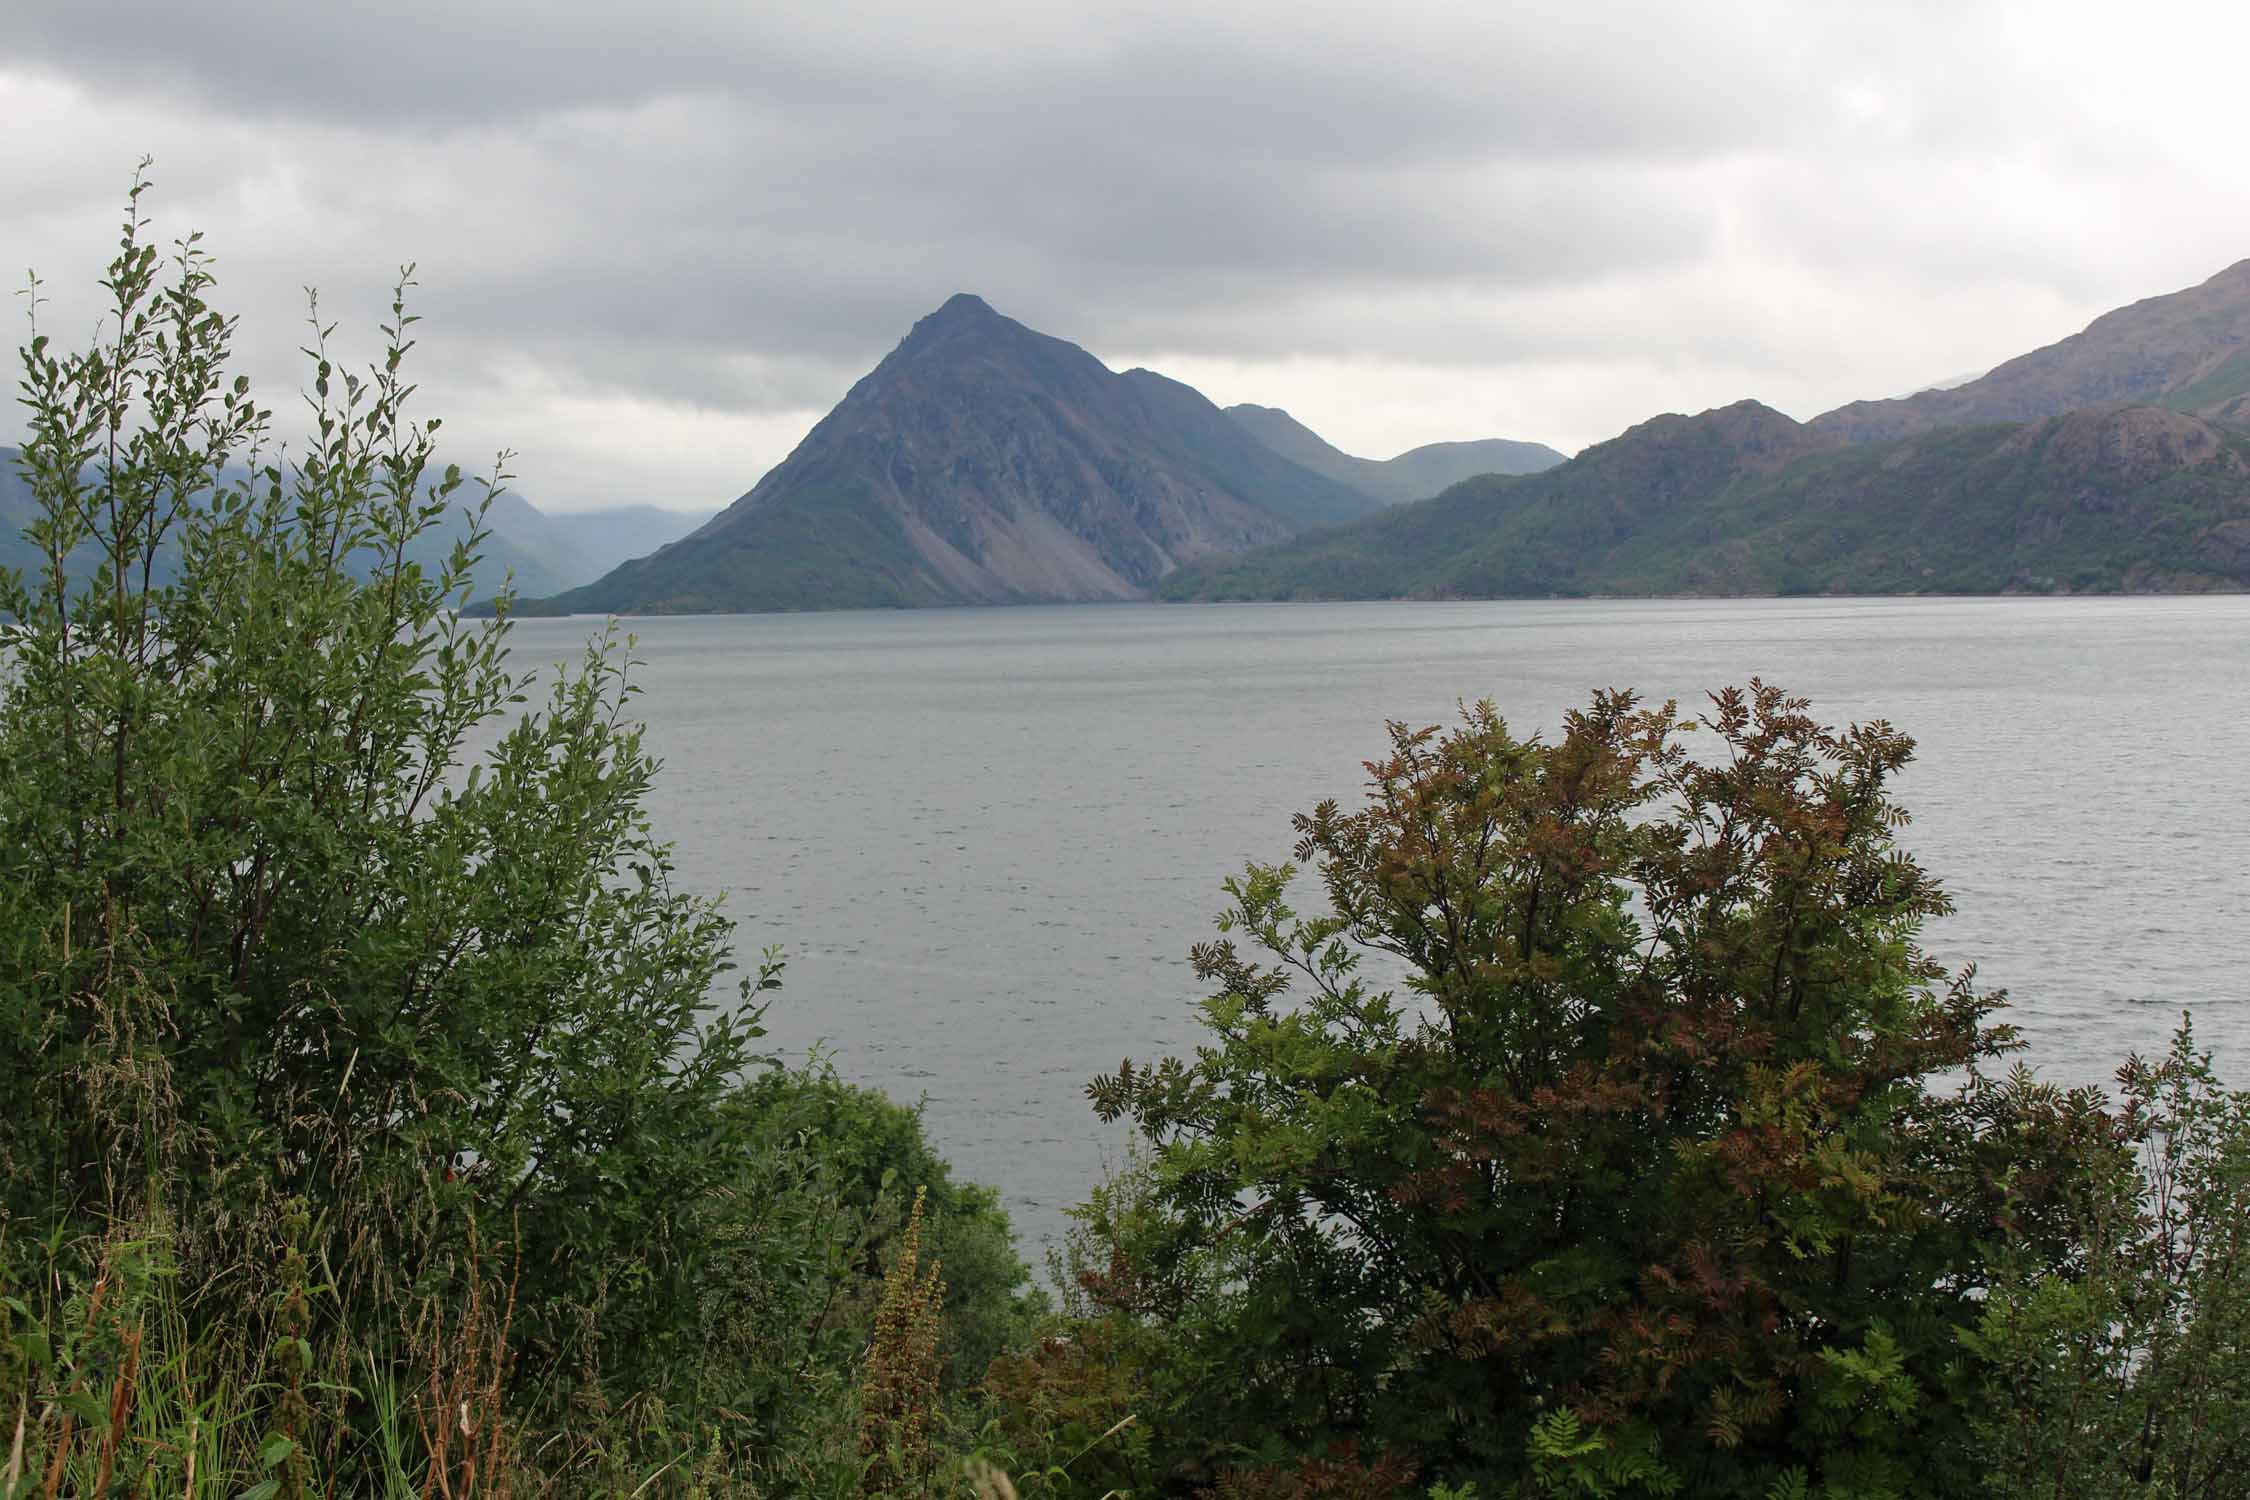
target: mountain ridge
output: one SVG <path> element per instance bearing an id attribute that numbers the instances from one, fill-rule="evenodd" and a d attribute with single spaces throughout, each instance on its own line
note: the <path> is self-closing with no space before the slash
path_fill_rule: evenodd
<path id="1" fill-rule="evenodd" d="M 1544 444 L 1510 439 L 1487 439 L 1426 444 L 1381 461 L 1344 453 L 1282 408 L 1240 402 L 1224 410 L 1262 443 L 1288 459 L 1388 503 L 1427 498 L 1467 478 L 1486 473 L 1509 475 L 1536 472 L 1565 461 L 1567 456 Z"/>
<path id="2" fill-rule="evenodd" d="M 2029 421 L 2088 407 L 2123 404 L 2158 405 L 2227 423 L 2250 424 L 2250 257 L 2191 287 L 2137 301 L 2101 314 L 2079 332 L 2006 361 L 1974 380 L 1897 399 L 1853 402 L 1816 416 L 1809 425 L 1853 442 L 1875 441 L 1939 428 L 1993 421 Z"/>
<path id="3" fill-rule="evenodd" d="M 1466 481 L 1443 495 L 1243 556 L 1199 565 L 1166 580 L 1159 597 L 1174 600 L 1912 593 L 2207 591 L 2250 589 L 2250 436 L 2165 407 L 2106 407 L 2013 424 L 1978 424 L 1856 444 L 1752 401 L 1691 416 L 1660 415 L 1540 475 Z"/>
<path id="4" fill-rule="evenodd" d="M 1082 347 L 1026 327 L 971 293 L 956 293 L 914 324 L 774 468 L 724 510 L 668 541 L 652 508 L 611 522 L 546 516 L 518 496 L 499 500 L 480 580 L 511 569 L 524 613 L 652 613 L 1141 599 L 1439 597 L 1684 593 L 2111 591 L 2250 588 L 2250 258 L 2186 289 L 2134 302 L 1965 383 L 1836 408 L 1802 424 L 1757 401 L 1651 417 L 1565 461 L 1544 446 L 1499 440 L 1426 446 L 1381 462 L 1342 453 L 1279 407 L 1218 407 L 1193 388 L 1148 369 L 1112 370 Z M 548 589 L 604 524 L 612 545 L 659 546 L 574 587 Z M 0 461 L 0 522 L 24 500 Z M 1420 500 L 1397 498 L 1469 465 L 1475 472 Z M 10 558 L 17 520 L 0 537 L 0 562 Z"/>
<path id="5" fill-rule="evenodd" d="M 601 611 L 647 613 L 1141 598 L 1175 567 L 1210 553 L 1237 550 L 1373 511 L 1369 497 L 1271 453 L 1193 388 L 1147 370 L 1112 371 L 1084 349 L 1006 318 L 975 294 L 958 293 L 924 318 L 754 487 L 690 536 L 586 586 L 529 606 L 541 612 Z"/>

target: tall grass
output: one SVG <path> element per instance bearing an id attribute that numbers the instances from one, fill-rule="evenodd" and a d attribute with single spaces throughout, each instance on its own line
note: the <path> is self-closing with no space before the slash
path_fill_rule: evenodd
<path id="1" fill-rule="evenodd" d="M 0 1289 L 0 1419 L 7 1423 L 7 1456 L 0 1468 L 0 1499 L 137 1496 L 264 1500 L 334 1494 L 463 1497 L 552 1492 L 553 1485 L 529 1484 L 499 1399 L 509 1308 L 479 1285 L 459 1319 L 431 1315 L 418 1334 L 383 1347 L 310 1337 L 312 1304 L 326 1289 L 279 1267 L 284 1294 L 269 1316 L 206 1323 L 191 1316 L 169 1232 L 160 1225 L 118 1226 L 95 1249 L 91 1277 L 72 1275 L 62 1245 L 49 1246 L 46 1276 Z"/>
<path id="2" fill-rule="evenodd" d="M 278 1293 L 265 1316 L 196 1319 L 167 1228 L 149 1225 L 116 1227 L 93 1250 L 91 1275 L 73 1275 L 64 1245 L 49 1245 L 39 1279 L 0 1286 L 0 1418 L 6 1446 L 0 1469 L 0 1500 L 159 1496 L 220 1500 L 289 1500 L 338 1495 L 455 1500 L 607 1491 L 614 1484 L 649 1495 L 727 1493 L 681 1452 L 635 1473 L 621 1457 L 631 1446 L 596 1428 L 538 1439 L 521 1431 L 507 1407 L 513 1287 L 497 1275 L 478 1274 L 458 1299 L 431 1298 L 391 1339 L 353 1338 L 343 1320 L 316 1316 L 332 1288 L 311 1279 L 301 1258 L 272 1269 Z"/>

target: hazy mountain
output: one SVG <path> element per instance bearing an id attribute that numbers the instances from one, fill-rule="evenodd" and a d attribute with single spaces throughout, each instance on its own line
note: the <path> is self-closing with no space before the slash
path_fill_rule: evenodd
<path id="1" fill-rule="evenodd" d="M 2250 588 L 2250 439 L 2189 414 L 2151 407 L 2103 408 L 2030 422 L 1945 429 L 1862 445 L 1746 401 L 1695 417 L 1661 416 L 1538 476 L 1472 479 L 1441 496 L 1241 557 L 1205 563 L 1166 580 L 1161 596 L 1176 599 L 1550 596 L 1585 595 L 2197 590 Z"/>
<path id="2" fill-rule="evenodd" d="M 581 512 L 542 512 L 543 523 L 570 547 L 578 574 L 570 583 L 590 582 L 621 563 L 649 553 L 696 530 L 714 517 L 716 511 L 683 511 L 644 505 L 626 505 Z"/>
<path id="3" fill-rule="evenodd" d="M 1342 452 L 1282 409 L 1245 403 L 1225 408 L 1228 415 L 1269 448 L 1296 463 L 1388 504 L 1427 498 L 1463 480 L 1481 474 L 1511 475 L 1537 472 L 1563 462 L 1567 456 L 1541 443 L 1502 439 L 1434 443 L 1416 448 L 1386 460 L 1365 459 Z"/>
<path id="4" fill-rule="evenodd" d="M 517 592 L 524 597 L 541 597 L 597 579 L 626 560 L 646 554 L 689 533 L 711 519 L 713 513 L 673 511 L 639 504 L 575 513 L 546 513 L 511 491 L 497 498 L 486 519 L 493 534 L 479 576 L 497 578 L 497 571 L 512 567 Z"/>
<path id="5" fill-rule="evenodd" d="M 647 613 L 1139 598 L 1181 563 L 1282 539 L 1307 526 L 1354 518 L 1375 508 L 1366 495 L 1278 456 L 1192 388 L 1142 369 L 1115 374 L 1080 347 L 1030 330 L 964 293 L 927 317 L 754 489 L 690 536 L 540 606 L 549 610 Z"/>
<path id="6" fill-rule="evenodd" d="M 1969 384 L 1981 378 L 1981 373 L 1968 373 L 1953 376 L 1919 385 L 1898 397 L 1885 399 L 1907 400 L 1922 394 L 1950 391 Z"/>
<path id="7" fill-rule="evenodd" d="M 1950 388 L 1924 391 L 1902 399 L 1857 402 L 1818 416 L 1811 425 L 1857 443 L 1979 422 L 2031 420 L 2094 406 L 2125 403 L 2160 406 L 2227 422 L 2250 422 L 2250 260 L 2243 260 L 2192 288 L 2137 302 L 2103 315 L 2078 334 L 2004 363 L 1979 378 Z"/>
<path id="8" fill-rule="evenodd" d="M 573 585 L 598 571 L 552 523 L 551 519 L 520 495 L 506 491 L 495 498 L 485 517 L 490 532 L 478 570 L 478 584 L 496 587 L 500 579 L 511 574 L 518 593 L 535 596 Z M 473 484 L 460 493 L 473 501 L 482 494 Z M 441 533 L 448 546 L 458 528 L 450 528 Z"/>
<path id="9" fill-rule="evenodd" d="M 486 517 L 490 529 L 475 576 L 478 593 L 490 593 L 512 574 L 518 591 L 528 596 L 549 594 L 598 577 L 624 559 L 687 533 L 709 516 L 637 506 L 566 515 L 546 515 L 520 496 L 503 492 Z M 21 534 L 35 513 L 30 489 L 17 468 L 18 449 L 0 447 L 0 565 L 29 570 L 42 560 Z M 417 541 L 409 553 L 428 570 L 442 565 L 455 539 L 466 530 L 465 514 L 452 525 L 438 528 Z M 94 560 L 84 551 L 73 563 L 74 570 L 90 571 Z M 159 577 L 169 577 L 169 568 L 160 562 Z M 463 493 L 475 495 L 473 484 Z"/>
<path id="10" fill-rule="evenodd" d="M 0 447 L 0 566 L 26 570 L 37 563 L 37 554 L 23 538 L 22 530 L 35 515 L 31 489 L 16 465 L 20 450 L 10 447 Z"/>

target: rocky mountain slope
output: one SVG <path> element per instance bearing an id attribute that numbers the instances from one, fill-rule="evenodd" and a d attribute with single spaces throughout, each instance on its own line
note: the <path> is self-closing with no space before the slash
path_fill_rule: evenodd
<path id="1" fill-rule="evenodd" d="M 2250 424 L 2250 260 L 2246 258 L 2195 287 L 2137 302 L 2101 316 L 2079 333 L 2009 361 L 1974 381 L 1901 399 L 1856 402 L 1816 417 L 1810 425 L 1850 442 L 1867 442 L 1981 422 L 2032 420 L 2095 406 L 2126 403 L 2159 406 L 2223 422 Z"/>
<path id="2" fill-rule="evenodd" d="M 1143 369 L 1114 373 L 1080 347 L 1030 330 L 964 293 L 927 317 L 758 485 L 693 535 L 535 607 L 548 612 L 656 613 L 1140 598 L 1181 564 L 1283 539 L 1307 527 L 1353 519 L 1376 508 L 1365 494 L 1275 454 L 1193 389 Z"/>
<path id="3" fill-rule="evenodd" d="M 1472 479 L 1439 497 L 1235 559 L 1213 560 L 1165 580 L 1165 599 L 1242 599 L 1699 594 L 2224 590 L 2250 588 L 2250 438 L 2189 414 L 2153 407 L 2098 408 L 2030 422 L 1947 428 L 1856 446 L 1817 424 L 1803 425 L 1751 401 L 1691 417 L 1661 416 L 1538 476 Z"/>
<path id="4" fill-rule="evenodd" d="M 1374 460 L 1343 453 L 1282 409 L 1245 403 L 1226 408 L 1227 414 L 1269 448 L 1300 465 L 1348 485 L 1387 504 L 1431 497 L 1456 483 L 1481 474 L 1512 475 L 1537 472 L 1564 462 L 1567 456 L 1541 443 L 1502 439 L 1436 443 L 1417 447 L 1388 460 Z"/>

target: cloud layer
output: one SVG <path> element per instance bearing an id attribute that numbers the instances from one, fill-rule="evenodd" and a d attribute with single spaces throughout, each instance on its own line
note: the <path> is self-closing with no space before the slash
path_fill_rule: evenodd
<path id="1" fill-rule="evenodd" d="M 2107 307 L 2197 281 L 2250 252 L 2250 184 L 2235 160 L 2250 118 L 2238 71 L 2250 24 L 2238 5 L 1937 4 L 1215 6 L 575 4 L 340 7 L 234 0 L 191 6 L 77 0 L 13 20 L 0 47 L 0 114 L 22 149 L 0 154 L 0 256 L 49 278 L 44 325 L 62 337 L 94 326 L 92 286 L 132 161 L 155 153 L 159 231 L 206 230 L 252 373 L 271 390 L 293 387 L 303 284 L 321 285 L 325 313 L 371 331 L 398 261 L 418 262 L 424 391 L 468 446 L 518 448 L 523 490 L 558 509 L 624 500 L 715 507 L 746 488 L 920 315 L 963 288 L 1118 365 L 1151 363 L 1221 399 L 1283 404 L 1342 446 L 1375 456 L 1436 439 L 1512 435 L 1576 448 L 1649 415 L 1757 395 L 1799 415 L 1969 372 L 2071 331 Z"/>

